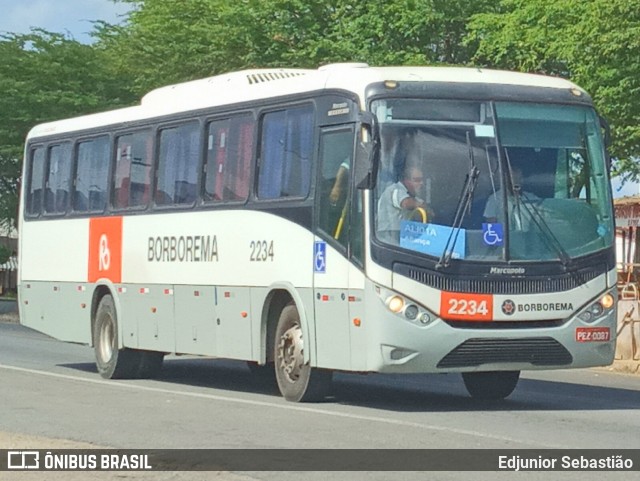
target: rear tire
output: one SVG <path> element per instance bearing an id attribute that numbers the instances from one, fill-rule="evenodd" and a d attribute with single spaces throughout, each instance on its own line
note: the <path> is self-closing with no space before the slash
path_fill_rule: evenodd
<path id="1" fill-rule="evenodd" d="M 491 372 L 468 372 L 462 373 L 463 381 L 468 392 L 474 399 L 489 400 L 501 400 L 506 398 L 514 391 L 519 379 L 520 371 L 495 371 Z"/>
<path id="2" fill-rule="evenodd" d="M 125 379 L 137 377 L 140 364 L 140 352 L 128 348 L 118 349 L 118 325 L 114 302 L 111 295 L 105 295 L 100 301 L 96 313 L 93 336 L 93 341 L 98 373 L 105 379 Z"/>
<path id="3" fill-rule="evenodd" d="M 320 401 L 330 393 L 332 377 L 332 372 L 311 367 L 308 363 L 304 364 L 304 340 L 298 311 L 294 303 L 289 303 L 282 309 L 276 330 L 274 348 L 275 370 L 277 384 L 282 395 L 286 400 L 294 402 L 305 402 Z"/>

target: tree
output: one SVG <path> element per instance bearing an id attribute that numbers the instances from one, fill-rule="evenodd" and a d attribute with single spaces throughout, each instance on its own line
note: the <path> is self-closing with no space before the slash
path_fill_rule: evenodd
<path id="1" fill-rule="evenodd" d="M 469 63 L 475 45 L 462 43 L 471 14 L 496 10 L 490 0 L 385 0 L 377 2 L 357 2 L 342 0 L 183 0 L 179 2 L 168 2 L 161 0 L 123 0 L 136 5 L 124 26 L 103 25 L 97 35 L 102 45 L 118 68 L 132 77 L 137 93 L 141 95 L 158 86 L 249 68 L 280 67 L 316 68 L 320 65 L 335 62 L 366 62 L 373 65 L 450 63 L 461 64 Z"/>
<path id="2" fill-rule="evenodd" d="M 0 223 L 7 227 L 15 223 L 21 162 L 25 137 L 32 126 L 42 122 L 89 113 L 129 103 L 134 101 L 124 78 L 117 78 L 109 68 L 103 52 L 89 45 L 82 44 L 64 35 L 40 30 L 34 30 L 28 35 L 8 34 L 0 36 L 0 137 Z"/>
<path id="3" fill-rule="evenodd" d="M 613 142 L 610 150 L 615 160 L 615 173 L 623 173 L 628 178 L 636 179 L 640 174 L 640 166 L 637 161 L 640 154 L 640 55 L 640 0 L 501 0 L 498 12 L 477 14 L 471 23 L 469 41 L 477 42 L 478 48 L 473 61 L 489 66 L 562 76 L 571 79 L 586 89 L 592 96 L 599 112 L 609 120 L 612 126 Z"/>

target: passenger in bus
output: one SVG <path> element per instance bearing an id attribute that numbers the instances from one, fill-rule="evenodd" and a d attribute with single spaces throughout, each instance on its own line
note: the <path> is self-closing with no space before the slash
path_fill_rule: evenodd
<path id="1" fill-rule="evenodd" d="M 523 190 L 523 175 L 520 167 L 514 166 L 511 169 L 511 175 L 507 174 L 506 184 L 507 188 L 508 210 L 513 214 L 510 220 L 511 225 L 518 230 L 529 230 L 528 228 L 530 215 L 526 214 L 527 208 L 522 206 L 522 202 L 527 203 L 535 202 L 541 199 L 533 193 Z M 486 203 L 483 216 L 487 223 L 495 223 L 504 221 L 503 192 L 502 187 L 489 196 Z M 523 214 L 522 210 L 526 211 Z"/>
<path id="2" fill-rule="evenodd" d="M 329 195 L 329 199 L 332 206 L 336 206 L 338 203 L 343 204 L 347 194 L 348 188 L 348 183 L 350 167 L 350 159 L 346 158 L 340 165 L 336 174 L 336 179 Z"/>
<path id="3" fill-rule="evenodd" d="M 424 185 L 424 175 L 420 168 L 410 163 L 405 169 L 401 180 L 388 186 L 381 195 L 378 204 L 378 221 L 377 232 L 380 239 L 386 242 L 398 244 L 400 235 L 400 225 L 402 220 L 410 218 L 415 211 L 421 209 L 426 215 L 425 222 L 431 222 L 433 215 L 433 211 L 419 195 Z"/>

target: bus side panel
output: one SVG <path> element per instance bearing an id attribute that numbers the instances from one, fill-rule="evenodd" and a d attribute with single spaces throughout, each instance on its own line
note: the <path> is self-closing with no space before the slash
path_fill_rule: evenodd
<path id="1" fill-rule="evenodd" d="M 350 355 L 351 369 L 355 371 L 366 371 L 367 365 L 367 359 L 368 333 L 372 323 L 377 322 L 375 318 L 365 319 L 365 284 L 366 280 L 364 274 L 352 264 L 349 267 L 349 286 L 348 297 L 349 303 Z"/>
<path id="2" fill-rule="evenodd" d="M 140 349 L 170 353 L 175 352 L 174 298 L 172 285 L 141 286 L 137 289 L 130 289 L 130 299 L 136 299 L 127 306 L 127 313 L 123 315 L 124 324 L 137 323 L 138 345 Z"/>
<path id="3" fill-rule="evenodd" d="M 198 354 L 212 356 L 217 355 L 216 308 L 216 288 L 211 286 L 183 286 L 179 285 L 174 287 L 175 316 L 176 352 L 186 354 Z"/>
<path id="4" fill-rule="evenodd" d="M 137 306 L 140 301 L 140 297 L 137 293 L 139 286 L 130 284 L 128 285 L 121 285 L 118 289 L 118 297 L 120 308 L 118 315 L 118 328 L 122 337 L 123 347 L 133 348 L 135 349 L 139 347 L 138 325 L 138 321 L 135 316 Z"/>
<path id="5" fill-rule="evenodd" d="M 79 283 L 39 282 L 35 281 L 22 283 L 19 288 L 21 304 L 20 313 L 20 320 L 21 324 L 61 340 L 65 341 L 89 344 L 91 340 L 90 320 L 91 304 L 91 297 L 85 285 Z"/>
<path id="6" fill-rule="evenodd" d="M 262 307 L 252 308 L 251 291 L 256 288 L 268 289 L 275 284 L 287 282 L 299 290 L 312 286 L 313 235 L 306 228 L 281 217 L 266 212 L 243 210 L 210 210 L 204 211 L 168 213 L 156 216 L 124 216 L 122 228 L 122 280 L 130 288 L 123 306 L 125 344 L 129 347 L 200 354 L 257 361 L 259 354 Z M 162 291 L 173 287 L 175 291 L 173 297 L 174 320 L 169 316 L 170 306 Z M 173 344 L 167 335 L 170 325 L 174 331 Z M 126 336 L 134 334 L 139 337 L 136 342 Z M 198 290 L 205 295 L 198 298 L 193 293 Z M 139 294 L 140 289 L 149 289 L 145 295 Z M 196 286 L 210 286 L 201 289 Z"/>
<path id="7" fill-rule="evenodd" d="M 22 238 L 21 251 L 21 280 L 26 283 L 32 281 L 87 282 L 88 252 L 89 248 L 88 239 L 89 219 L 60 219 L 60 220 L 24 222 L 22 226 L 23 230 L 20 234 Z"/>
<path id="8" fill-rule="evenodd" d="M 252 358 L 251 299 L 249 287 L 232 287 L 224 286 L 217 288 L 216 323 L 217 355 L 224 358 L 248 360 Z"/>
<path id="9" fill-rule="evenodd" d="M 90 317 L 91 309 L 91 293 L 87 286 L 88 232 L 88 219 L 64 219 L 64 220 L 23 222 L 21 234 L 20 281 L 19 292 L 21 307 L 20 311 L 22 324 L 61 340 L 74 342 L 91 343 Z"/>

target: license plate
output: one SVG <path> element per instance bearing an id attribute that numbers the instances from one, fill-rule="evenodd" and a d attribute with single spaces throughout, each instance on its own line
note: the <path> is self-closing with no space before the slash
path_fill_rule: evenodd
<path id="1" fill-rule="evenodd" d="M 580 327 L 576 329 L 575 338 L 576 342 L 606 342 L 611 339 L 610 332 L 610 328 L 598 327 Z"/>

